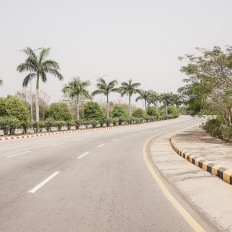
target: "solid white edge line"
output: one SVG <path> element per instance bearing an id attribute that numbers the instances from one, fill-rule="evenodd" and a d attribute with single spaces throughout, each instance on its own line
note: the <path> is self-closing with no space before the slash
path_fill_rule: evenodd
<path id="1" fill-rule="evenodd" d="M 98 148 L 104 146 L 106 144 L 104 143 L 102 144 L 97 146 Z"/>
<path id="2" fill-rule="evenodd" d="M 60 173 L 58 171 L 54 173 L 47 178 L 39 184 L 29 191 L 29 193 L 34 193 L 42 187 L 47 183 L 53 178 Z"/>
<path id="3" fill-rule="evenodd" d="M 85 153 L 80 156 L 76 158 L 79 159 L 80 159 L 90 153 L 88 152 Z"/>
<path id="4" fill-rule="evenodd" d="M 10 158 L 16 156 L 27 153 L 31 152 L 30 151 L 27 151 L 23 152 L 16 154 L 8 156 L 5 158 Z"/>

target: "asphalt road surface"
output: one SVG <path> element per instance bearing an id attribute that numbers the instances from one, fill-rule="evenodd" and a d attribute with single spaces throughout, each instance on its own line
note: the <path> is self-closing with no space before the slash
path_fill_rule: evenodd
<path id="1" fill-rule="evenodd" d="M 143 159 L 143 146 L 149 138 L 199 123 L 201 119 L 184 116 L 176 119 L 123 128 L 70 134 L 56 135 L 7 141 L 0 141 L 0 232 L 20 232 L 33 231 L 59 232 L 118 231 L 122 232 L 153 231 L 161 232 L 166 231 L 194 231 L 191 227 L 164 195 L 160 188 L 154 180 Z M 206 231 L 210 231 L 208 224 L 201 219 L 201 215 L 197 214 L 189 205 L 182 201 L 174 190 L 167 186 L 173 195 Z"/>

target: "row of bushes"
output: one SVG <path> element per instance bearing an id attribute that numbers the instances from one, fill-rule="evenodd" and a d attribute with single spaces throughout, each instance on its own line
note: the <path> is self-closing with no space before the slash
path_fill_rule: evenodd
<path id="1" fill-rule="evenodd" d="M 212 136 L 217 138 L 229 141 L 232 141 L 232 126 L 226 125 L 223 120 L 219 117 L 216 118 L 207 120 L 202 126 L 203 129 Z"/>
<path id="2" fill-rule="evenodd" d="M 52 118 L 47 118 L 47 119 L 43 121 L 35 122 L 33 124 L 29 123 L 20 122 L 18 119 L 9 117 L 1 117 L 0 120 L 0 130 L 3 130 L 5 136 L 6 135 L 10 134 L 11 135 L 15 134 L 15 130 L 18 129 L 22 129 L 24 134 L 25 132 L 26 134 L 29 128 L 33 128 L 34 132 L 35 132 L 37 127 L 39 127 L 41 132 L 42 131 L 44 130 L 48 131 L 57 130 L 55 131 L 60 131 L 63 129 L 71 130 L 73 128 L 78 129 L 82 126 L 85 126 L 85 128 L 89 128 L 90 127 L 94 128 L 98 127 L 123 125 L 132 124 L 137 124 L 146 122 L 150 122 L 170 119 L 178 117 L 178 115 L 165 115 L 167 116 L 154 117 L 146 116 L 145 118 L 129 117 L 123 117 L 107 119 L 104 118 L 100 120 L 80 120 L 60 121 L 56 121 Z"/>

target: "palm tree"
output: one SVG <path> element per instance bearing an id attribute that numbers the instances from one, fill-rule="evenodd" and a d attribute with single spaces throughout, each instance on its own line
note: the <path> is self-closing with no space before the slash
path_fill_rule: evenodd
<path id="1" fill-rule="evenodd" d="M 128 95 L 129 97 L 129 116 L 131 117 L 132 112 L 131 111 L 131 98 L 133 94 L 140 93 L 140 90 L 136 88 L 138 87 L 142 84 L 138 83 L 132 83 L 132 79 L 131 78 L 128 82 L 129 83 L 125 82 L 122 82 L 121 84 L 121 88 L 120 86 L 119 90 L 121 94 L 121 96 Z"/>
<path id="2" fill-rule="evenodd" d="M 162 93 L 160 96 L 161 103 L 162 101 L 164 105 L 166 110 L 166 115 L 168 115 L 168 105 L 172 104 L 173 102 L 173 94 L 172 92 L 170 93 Z"/>
<path id="3" fill-rule="evenodd" d="M 138 100 L 144 100 L 145 104 L 145 111 L 146 111 L 148 100 L 149 102 L 149 98 L 151 94 L 151 91 L 144 90 L 140 90 L 140 97 L 139 95 L 136 99 L 136 103 Z"/>
<path id="4" fill-rule="evenodd" d="M 4 85 L 3 84 L 3 80 L 1 78 L 0 80 L 0 86 Z"/>
<path id="5" fill-rule="evenodd" d="M 35 53 L 29 46 L 22 51 L 28 56 L 24 63 L 20 64 L 17 68 L 17 71 L 21 72 L 30 71 L 30 75 L 29 73 L 24 79 L 23 83 L 23 87 L 27 87 L 28 83 L 34 78 L 36 78 L 36 122 L 39 122 L 39 82 L 40 78 L 45 84 L 47 80 L 47 73 L 51 74 L 55 76 L 60 80 L 63 80 L 63 76 L 60 74 L 58 70 L 60 69 L 59 65 L 56 61 L 52 60 L 46 60 L 50 52 L 50 48 L 43 48 L 38 57 Z M 37 126 L 37 132 L 39 128 Z"/>
<path id="6" fill-rule="evenodd" d="M 104 94 L 106 96 L 107 100 L 107 110 L 106 108 L 107 115 L 107 119 L 109 119 L 109 94 L 112 92 L 118 92 L 118 88 L 115 88 L 115 86 L 119 83 L 115 80 L 111 81 L 108 83 L 102 78 L 100 78 L 96 81 L 98 82 L 96 86 L 97 86 L 97 90 L 95 90 L 92 94 L 92 96 L 94 96 L 98 94 Z"/>
<path id="7" fill-rule="evenodd" d="M 157 92 L 150 90 L 150 92 L 148 100 L 148 107 L 151 103 L 152 104 L 156 107 L 157 107 L 157 103 L 159 100 L 159 94 Z"/>
<path id="8" fill-rule="evenodd" d="M 81 81 L 79 77 L 74 77 L 72 81 L 67 84 L 63 87 L 62 91 L 66 94 L 71 98 L 74 99 L 76 106 L 76 117 L 78 121 L 80 118 L 80 97 L 83 96 L 87 98 L 91 98 L 91 97 L 87 89 L 85 88 L 87 87 L 91 84 L 90 83 L 89 81 Z"/>

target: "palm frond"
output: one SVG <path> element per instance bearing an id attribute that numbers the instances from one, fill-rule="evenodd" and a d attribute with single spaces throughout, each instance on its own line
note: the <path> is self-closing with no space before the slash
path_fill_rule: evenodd
<path id="1" fill-rule="evenodd" d="M 103 94 L 101 93 L 105 94 L 101 91 L 103 90 L 98 90 L 100 89 L 93 91 L 91 95 L 94 96 L 98 94 Z"/>
<path id="2" fill-rule="evenodd" d="M 59 64 L 55 61 L 51 60 L 47 60 L 43 62 L 44 69 L 45 68 L 50 69 L 50 68 L 59 70 L 60 68 Z"/>
<path id="3" fill-rule="evenodd" d="M 50 48 L 43 48 L 40 53 L 39 56 L 38 63 L 41 64 L 42 64 L 45 59 L 50 53 Z"/>
<path id="4" fill-rule="evenodd" d="M 63 76 L 55 69 L 48 69 L 47 72 L 55 76 L 60 80 L 63 80 Z"/>
<path id="5" fill-rule="evenodd" d="M 28 83 L 37 75 L 35 73 L 31 73 L 31 75 L 29 74 L 24 78 L 23 83 L 23 87 L 27 87 Z"/>
<path id="6" fill-rule="evenodd" d="M 45 72 L 41 72 L 40 75 L 43 82 L 46 83 L 47 81 L 47 77 Z"/>

